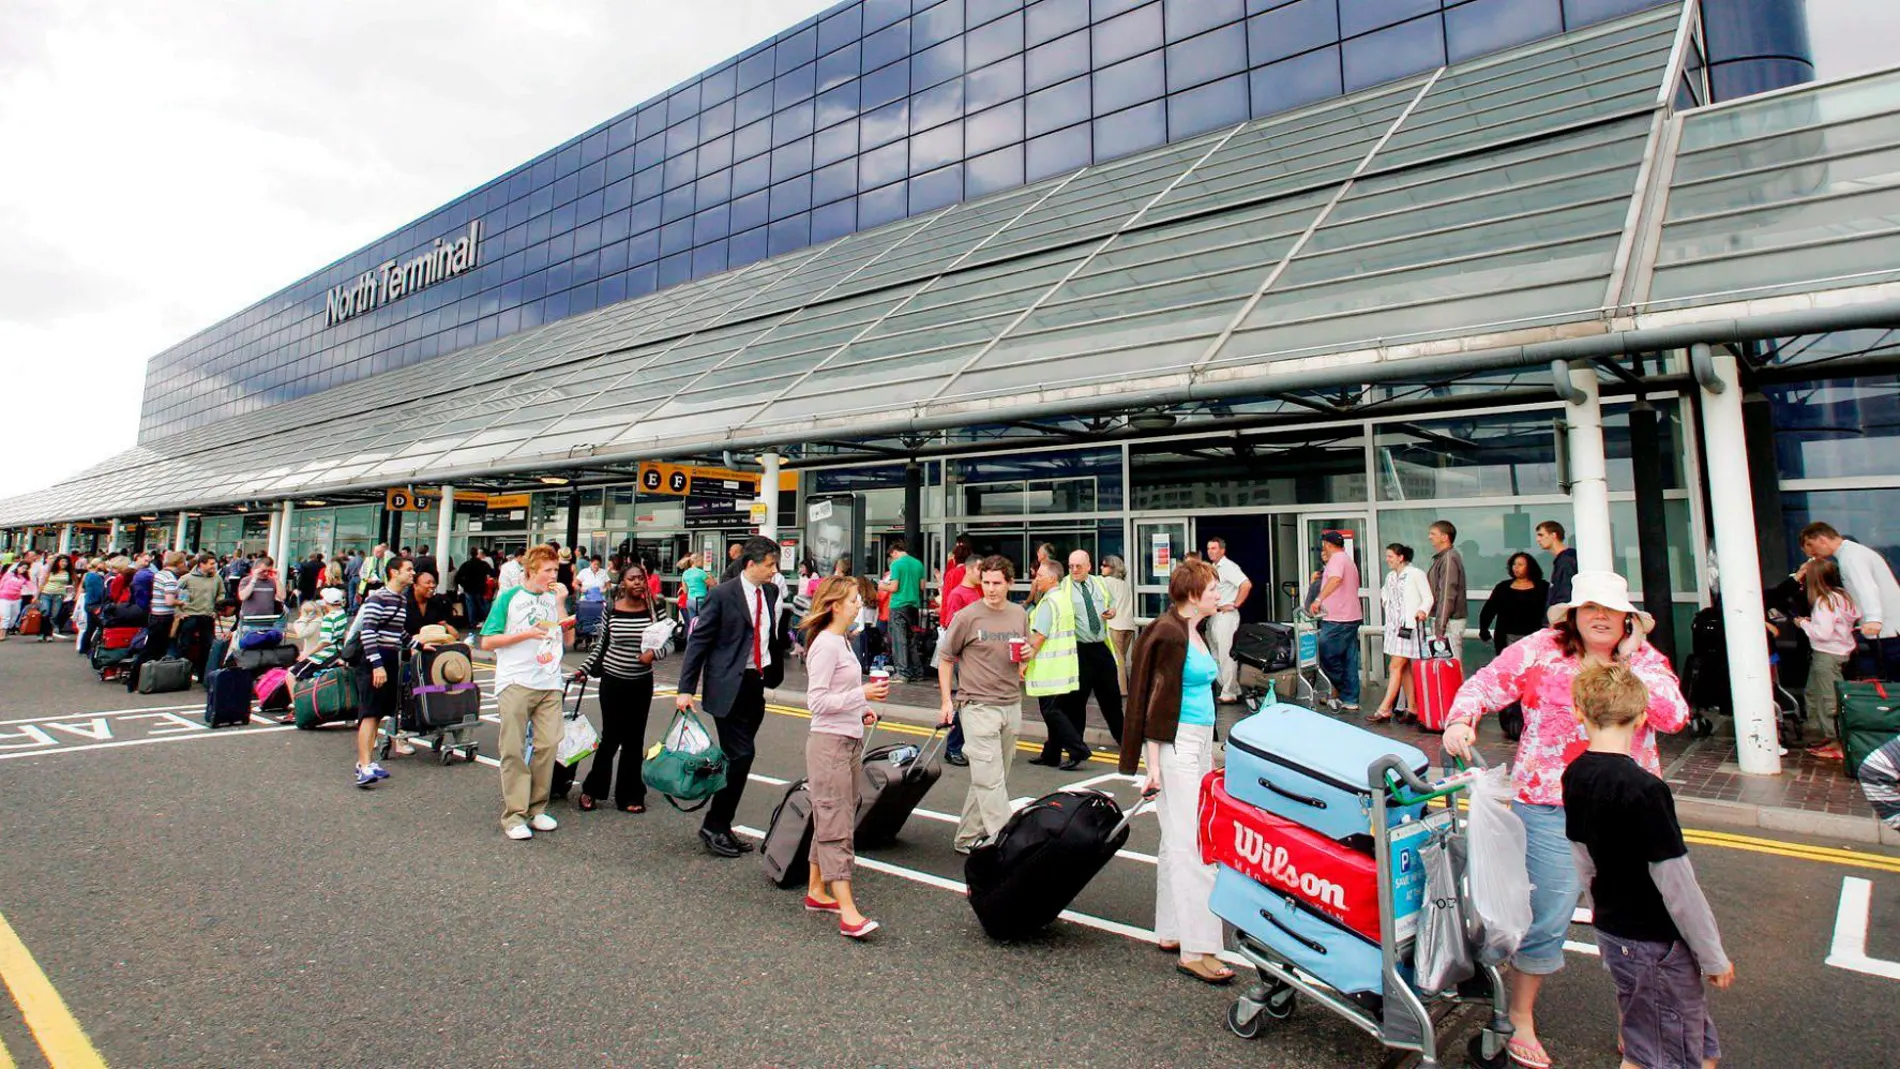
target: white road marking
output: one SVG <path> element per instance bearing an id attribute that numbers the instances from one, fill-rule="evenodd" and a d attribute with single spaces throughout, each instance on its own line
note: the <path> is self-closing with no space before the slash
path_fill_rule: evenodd
<path id="1" fill-rule="evenodd" d="M 201 702 L 186 705 L 148 707 L 132 707 L 115 709 L 84 711 L 65 714 L 49 715 L 15 719 L 0 720 L 0 725 L 28 724 L 79 719 L 100 716 L 114 716 L 135 713 L 164 712 L 175 712 L 201 710 L 206 706 Z"/>
<path id="2" fill-rule="evenodd" d="M 1844 877 L 1830 953 L 1825 957 L 1825 964 L 1840 969 L 1893 980 L 1900 980 L 1900 962 L 1870 957 L 1865 950 L 1870 920 L 1872 882 L 1858 877 Z"/>
<path id="3" fill-rule="evenodd" d="M 237 726 L 213 730 L 199 724 L 196 732 L 182 732 L 137 739 L 131 739 L 74 746 L 46 748 L 0 754 L 0 760 L 52 755 L 209 738 L 232 738 L 257 734 L 295 730 L 293 725 L 267 724 L 255 727 Z"/>

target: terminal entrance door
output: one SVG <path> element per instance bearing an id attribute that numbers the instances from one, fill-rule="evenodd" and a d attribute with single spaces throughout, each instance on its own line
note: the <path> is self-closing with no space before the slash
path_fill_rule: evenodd
<path id="1" fill-rule="evenodd" d="M 1168 581 L 1173 568 L 1193 547 L 1190 541 L 1192 523 L 1187 517 L 1144 519 L 1135 521 L 1135 555 L 1126 561 L 1136 598 L 1138 615 L 1144 620 L 1156 618 L 1168 608 Z"/>

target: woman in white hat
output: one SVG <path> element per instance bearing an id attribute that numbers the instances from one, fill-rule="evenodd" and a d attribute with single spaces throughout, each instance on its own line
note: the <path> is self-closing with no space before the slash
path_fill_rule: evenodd
<path id="1" fill-rule="evenodd" d="M 1563 942 L 1582 888 L 1570 851 L 1562 794 L 1562 775 L 1569 762 L 1588 745 L 1572 704 L 1572 685 L 1579 671 L 1589 663 L 1624 663 L 1647 686 L 1650 696 L 1646 722 L 1636 729 L 1631 755 L 1650 773 L 1661 776 L 1655 733 L 1681 731 L 1690 714 L 1666 657 L 1645 639 L 1655 621 L 1630 603 L 1627 580 L 1612 571 L 1583 571 L 1574 576 L 1570 601 L 1549 608 L 1550 627 L 1512 644 L 1462 686 L 1451 708 L 1443 746 L 1449 754 L 1470 758 L 1480 717 L 1520 702 L 1525 722 L 1513 765 L 1514 805 L 1527 830 L 1527 867 L 1531 885 L 1532 926 L 1511 960 L 1510 1014 L 1515 1031 L 1508 1048 L 1514 1065 L 1543 1069 L 1551 1064 L 1535 1033 L 1534 1006 L 1544 977 L 1563 967 Z"/>

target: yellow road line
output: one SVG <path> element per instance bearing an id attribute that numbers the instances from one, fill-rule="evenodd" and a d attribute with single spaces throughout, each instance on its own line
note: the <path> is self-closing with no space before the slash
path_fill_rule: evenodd
<path id="1" fill-rule="evenodd" d="M 0 977 L 11 991 L 24 1019 L 52 1069 L 104 1069 L 106 1064 L 45 974 L 4 916 L 0 916 Z"/>
<path id="2" fill-rule="evenodd" d="M 0 1069 L 16 1069 L 16 1065 L 5 1045 L 4 1041 L 0 1039 Z"/>

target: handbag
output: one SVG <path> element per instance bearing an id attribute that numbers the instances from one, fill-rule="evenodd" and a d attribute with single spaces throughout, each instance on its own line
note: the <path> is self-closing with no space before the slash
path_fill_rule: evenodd
<path id="1" fill-rule="evenodd" d="M 642 764 L 642 774 L 647 786 L 661 793 L 673 807 L 687 813 L 695 811 L 709 802 L 711 797 L 726 786 L 727 760 L 721 748 L 715 743 L 695 713 L 677 709 L 666 736 L 649 750 Z M 700 803 L 689 807 L 680 805 L 681 800 Z"/>

